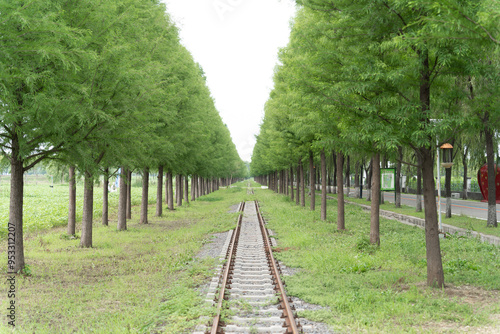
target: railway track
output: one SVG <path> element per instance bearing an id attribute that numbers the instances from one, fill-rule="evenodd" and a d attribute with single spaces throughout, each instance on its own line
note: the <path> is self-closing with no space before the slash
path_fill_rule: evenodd
<path id="1" fill-rule="evenodd" d="M 195 334 L 242 333 L 298 334 L 303 333 L 302 326 L 296 322 L 295 308 L 286 294 L 283 282 L 280 277 L 281 270 L 278 262 L 274 259 L 271 247 L 272 243 L 260 212 L 257 202 L 240 203 L 240 214 L 238 219 L 237 226 L 233 232 L 227 249 L 226 260 L 222 268 L 220 277 L 215 279 L 217 288 L 212 292 L 214 296 L 214 304 L 217 308 L 217 313 L 204 330 L 195 332 Z"/>

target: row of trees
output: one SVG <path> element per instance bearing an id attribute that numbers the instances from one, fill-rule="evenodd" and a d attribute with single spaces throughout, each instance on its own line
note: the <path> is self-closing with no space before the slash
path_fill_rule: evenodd
<path id="1" fill-rule="evenodd" d="M 274 80 L 275 86 L 265 107 L 265 115 L 253 154 L 251 169 L 253 176 L 274 175 L 286 170 L 290 181 L 294 179 L 293 172 L 297 166 L 297 185 L 303 184 L 303 160 L 309 159 L 309 172 L 315 169 L 314 160 L 321 160 L 321 181 L 325 192 L 327 183 L 326 158 L 332 150 L 336 161 L 336 180 L 338 195 L 338 229 L 345 229 L 343 202 L 343 167 L 346 156 L 371 166 L 372 210 L 370 241 L 380 245 L 378 215 L 381 160 L 394 162 L 400 171 L 402 163 L 413 165 L 422 176 L 426 226 L 425 231 L 427 258 L 427 283 L 431 286 L 444 287 L 435 196 L 434 168 L 436 147 L 446 142 L 460 143 L 466 157 L 482 142 L 481 152 L 486 151 L 489 175 L 495 175 L 495 135 L 499 129 L 500 83 L 498 55 L 500 51 L 498 19 L 500 15 L 500 3 L 488 1 L 429 1 L 385 0 L 379 1 L 297 0 L 300 8 L 294 22 L 289 44 L 278 54 L 281 64 L 276 68 Z M 488 224 L 496 227 L 495 192 L 490 191 Z M 495 178 L 489 177 L 489 189 L 496 189 Z M 310 184 L 315 184 L 315 172 L 310 172 Z M 327 218 L 322 209 L 322 219 Z"/>
<path id="2" fill-rule="evenodd" d="M 10 271 L 17 272 L 24 268 L 23 225 L 23 174 L 42 161 L 53 160 L 77 170 L 84 176 L 84 202 L 81 247 L 92 247 L 93 180 L 103 174 L 107 180 L 114 168 L 121 166 L 124 181 L 129 170 L 140 170 L 146 179 L 150 170 L 156 170 L 159 174 L 192 176 L 192 180 L 211 180 L 241 176 L 244 171 L 244 165 L 237 153 L 227 128 L 222 122 L 206 84 L 203 71 L 180 42 L 177 29 L 158 0 L 76 1 L 51 0 L 42 1 L 0 0 L 0 153 L 10 162 L 11 182 L 9 223 L 15 227 L 15 256 Z M 125 196 L 120 196 L 118 228 L 125 229 L 124 218 Z M 70 219 L 69 233 L 74 233 L 74 223 Z"/>

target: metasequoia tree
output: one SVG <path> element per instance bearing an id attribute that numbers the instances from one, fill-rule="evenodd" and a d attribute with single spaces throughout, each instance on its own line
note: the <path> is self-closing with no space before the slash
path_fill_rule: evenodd
<path id="1" fill-rule="evenodd" d="M 61 10 L 66 1 L 56 1 L 27 3 L 23 1 L 0 1 L 0 11 L 2 15 L 2 35 L 0 39 L 0 115 L 1 126 L 0 133 L 0 146 L 1 154 L 9 159 L 11 167 L 11 184 L 9 218 L 9 223 L 15 230 L 15 250 L 14 259 L 9 266 L 9 272 L 17 272 L 23 269 L 25 264 L 23 238 L 23 174 L 45 159 L 49 158 L 78 142 L 84 141 L 90 130 L 86 127 L 80 127 L 95 113 L 85 114 L 88 104 L 83 92 L 89 87 L 88 83 L 78 83 L 73 80 L 73 75 L 87 68 L 94 56 L 91 50 L 86 49 L 87 32 L 78 29 L 66 23 L 66 15 L 72 15 Z"/>
<path id="2" fill-rule="evenodd" d="M 435 200 L 434 167 L 437 134 L 439 144 L 452 139 L 451 133 L 455 133 L 467 123 L 468 103 L 464 102 L 463 86 L 457 85 L 457 75 L 469 71 L 476 76 L 485 77 L 479 69 L 471 70 L 471 62 L 479 58 L 472 50 L 470 41 L 438 36 L 451 28 L 442 24 L 440 6 L 428 1 L 409 2 L 396 0 L 387 2 L 312 0 L 299 1 L 304 7 L 299 12 L 295 21 L 289 46 L 282 50 L 278 72 L 282 71 L 276 96 L 270 96 L 274 101 L 296 92 L 304 98 L 293 104 L 289 110 L 284 102 L 280 109 L 294 116 L 287 131 L 294 132 L 301 122 L 319 111 L 328 117 L 321 118 L 320 124 L 314 124 L 318 133 L 314 141 L 323 137 L 321 129 L 325 123 L 338 131 L 329 137 L 342 155 L 349 154 L 344 143 L 352 144 L 352 151 L 380 153 L 385 157 L 396 157 L 393 161 L 401 161 L 401 147 L 413 150 L 418 158 L 418 167 L 422 169 L 426 223 L 427 283 L 431 286 L 443 287 L 444 283 Z M 477 15 L 477 8 L 467 3 L 449 0 L 462 9 L 467 7 L 467 14 Z M 272 146 L 272 139 L 267 139 L 267 145 L 261 146 L 258 139 L 257 143 L 261 151 L 260 156 L 266 156 L 266 148 Z M 495 129 L 495 120 L 488 123 L 488 129 Z M 483 112 L 482 121 L 491 119 Z M 455 29 L 463 31 L 463 27 L 455 25 Z M 491 103 L 482 109 L 491 110 Z M 306 113 L 305 117 L 300 114 L 301 109 Z M 379 244 L 376 236 L 372 242 Z M 490 75 L 489 82 L 495 81 Z"/>

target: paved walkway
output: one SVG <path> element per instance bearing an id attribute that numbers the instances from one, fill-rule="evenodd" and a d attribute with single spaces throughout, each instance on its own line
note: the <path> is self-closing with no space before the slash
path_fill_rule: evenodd
<path id="1" fill-rule="evenodd" d="M 463 236 L 471 236 L 480 238 L 482 242 L 487 242 L 495 245 L 500 246 L 500 238 L 495 236 L 489 235 L 468 230 L 450 225 L 446 224 L 442 224 L 443 226 L 443 232 L 453 234 L 457 234 Z M 393 219 L 397 220 L 405 224 L 413 226 L 417 226 L 421 228 L 425 228 L 425 220 L 420 218 L 405 215 L 385 210 L 380 210 L 380 215 L 386 218 Z M 352 202 L 347 199 L 346 200 L 348 203 L 360 206 L 365 210 L 370 211 L 371 209 L 370 205 L 366 205 Z M 328 196 L 329 199 L 336 199 L 336 198 Z"/>
<path id="2" fill-rule="evenodd" d="M 452 214 L 463 215 L 480 219 L 487 220 L 487 216 L 488 204 L 485 202 L 470 200 L 452 199 L 451 198 L 452 206 Z M 416 195 L 410 194 L 401 194 L 401 204 L 409 206 L 416 207 Z M 393 192 L 384 192 L 384 199 L 391 203 L 395 203 L 395 196 Z M 445 214 L 446 206 L 446 198 L 441 197 L 441 212 Z M 500 205 L 497 204 L 497 216 L 500 217 Z M 366 196 L 364 190 L 363 194 L 364 198 Z M 437 198 L 436 196 L 436 204 L 437 202 Z"/>

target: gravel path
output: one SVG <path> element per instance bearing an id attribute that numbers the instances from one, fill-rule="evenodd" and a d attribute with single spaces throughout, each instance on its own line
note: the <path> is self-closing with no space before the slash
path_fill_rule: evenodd
<path id="1" fill-rule="evenodd" d="M 224 259 L 232 233 L 232 231 L 212 235 L 197 256 L 199 258 L 206 258 L 208 257 Z M 303 333 L 314 334 L 336 334 L 333 330 L 329 329 L 326 324 L 314 322 L 300 317 L 298 320 L 308 330 Z M 323 307 L 307 303 L 295 297 L 292 297 L 293 303 L 298 311 L 309 310 L 315 310 L 322 309 Z M 218 279 L 213 279 L 213 280 L 200 288 L 200 293 L 205 296 L 208 303 L 214 298 L 209 292 Z M 297 269 L 287 267 L 280 263 L 284 276 L 292 275 L 298 271 Z M 232 205 L 228 212 L 234 213 L 238 211 L 239 204 Z M 214 274 L 214 277 L 219 275 L 221 266 L 218 266 L 216 270 L 217 274 Z M 273 246 L 277 245 L 276 239 L 272 238 L 271 237 Z M 275 234 L 271 231 L 269 231 L 270 236 Z"/>

